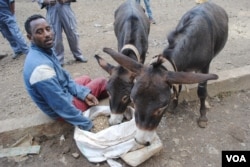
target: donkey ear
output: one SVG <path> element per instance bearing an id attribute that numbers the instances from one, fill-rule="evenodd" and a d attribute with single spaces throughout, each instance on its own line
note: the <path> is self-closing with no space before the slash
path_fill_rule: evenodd
<path id="1" fill-rule="evenodd" d="M 115 70 L 115 66 L 112 65 L 108 63 L 102 58 L 98 55 L 93 56 L 95 57 L 97 61 L 100 66 L 101 68 L 102 66 L 102 70 L 103 69 L 108 73 L 111 75 L 114 71 Z"/>
<path id="2" fill-rule="evenodd" d="M 110 48 L 104 48 L 103 51 L 110 55 L 114 60 L 124 68 L 134 73 L 136 74 L 134 75 L 139 75 L 141 72 L 143 68 L 143 64 L 139 63 L 136 61 L 121 53 L 117 52 Z"/>
<path id="3" fill-rule="evenodd" d="M 214 80 L 218 79 L 218 76 L 215 74 L 204 74 L 200 73 L 182 72 L 177 72 L 167 71 L 165 76 L 166 81 L 173 84 L 189 84 L 200 83 L 204 82 L 208 80 Z"/>

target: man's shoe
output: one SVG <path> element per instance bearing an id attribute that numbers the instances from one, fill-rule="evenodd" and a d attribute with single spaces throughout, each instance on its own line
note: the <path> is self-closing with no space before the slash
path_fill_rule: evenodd
<path id="1" fill-rule="evenodd" d="M 156 24 L 155 20 L 153 18 L 149 18 L 150 23 L 152 24 Z"/>
<path id="2" fill-rule="evenodd" d="M 25 54 L 23 53 L 15 53 L 15 55 L 11 58 L 14 59 L 15 59 Z"/>
<path id="3" fill-rule="evenodd" d="M 8 54 L 0 54 L 0 60 L 8 56 Z"/>
<path id="4" fill-rule="evenodd" d="M 77 57 L 76 60 L 77 61 L 84 63 L 86 63 L 88 61 L 87 58 L 86 58 L 82 56 L 81 57 Z"/>

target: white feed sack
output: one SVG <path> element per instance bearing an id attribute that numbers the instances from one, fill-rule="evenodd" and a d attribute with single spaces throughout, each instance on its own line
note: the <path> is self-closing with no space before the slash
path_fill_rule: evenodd
<path id="1" fill-rule="evenodd" d="M 131 166 L 137 166 L 139 165 L 161 150 L 163 146 L 161 141 L 157 135 L 151 145 L 146 147 L 143 147 L 135 142 L 134 138 L 136 131 L 136 127 L 134 118 L 132 120 L 122 123 L 118 125 L 111 126 L 107 128 L 96 133 L 91 132 L 82 130 L 77 127 L 75 128 L 74 137 L 77 146 L 81 152 L 90 162 L 97 163 L 105 161 L 112 167 L 118 167 L 123 165 L 113 160 L 121 157 L 124 161 Z M 106 115 L 106 116 L 110 115 L 110 110 L 109 106 L 94 106 L 82 114 L 87 117 L 93 120 L 96 117 L 100 115 Z"/>

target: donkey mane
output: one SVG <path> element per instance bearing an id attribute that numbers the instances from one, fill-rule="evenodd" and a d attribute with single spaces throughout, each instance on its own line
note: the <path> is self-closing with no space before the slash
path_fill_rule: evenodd
<path id="1" fill-rule="evenodd" d="M 150 63 L 151 66 L 152 64 L 153 68 L 157 68 L 161 66 L 162 66 L 162 65 L 164 62 L 164 57 L 163 59 L 162 55 L 158 55 L 154 56 Z"/>

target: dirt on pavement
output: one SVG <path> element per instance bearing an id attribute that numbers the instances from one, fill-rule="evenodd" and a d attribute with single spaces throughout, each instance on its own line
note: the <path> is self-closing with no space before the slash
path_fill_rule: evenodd
<path id="1" fill-rule="evenodd" d="M 250 150 L 250 129 L 249 116 L 250 106 L 249 102 L 250 94 L 250 90 L 244 90 L 239 92 L 223 92 L 215 97 L 210 97 L 209 100 L 211 107 L 207 114 L 209 121 L 207 128 L 202 129 L 197 126 L 196 120 L 199 116 L 199 101 L 189 102 L 185 101 L 181 102 L 176 110 L 167 112 L 163 118 L 157 130 L 159 136 L 163 143 L 163 150 L 159 153 L 140 166 L 145 167 L 159 166 L 160 167 L 198 167 L 203 166 L 214 167 L 221 166 L 221 150 Z M 76 63 L 68 47 L 65 35 L 64 40 L 66 64 L 64 68 L 71 72 L 72 78 L 84 74 L 94 77 L 103 76 L 109 77 L 99 66 L 93 56 L 97 53 L 115 65 L 114 61 L 109 56 L 102 52 L 103 47 L 117 48 L 117 42 L 113 30 L 114 10 L 124 1 L 105 0 L 79 1 L 72 4 L 72 8 L 77 16 L 78 30 L 80 37 L 80 46 L 84 55 L 89 59 L 88 63 Z M 248 9 L 250 6 L 250 0 L 244 0 L 239 1 L 231 0 L 214 0 L 213 2 L 217 3 L 225 9 L 229 16 L 229 36 L 228 41 L 224 49 L 212 62 L 210 72 L 214 73 L 247 65 L 250 65 L 250 56 L 248 55 L 250 48 L 250 34 L 249 30 L 250 20 L 250 13 Z M 0 84 L 0 121 L 12 118 L 26 117 L 31 114 L 37 112 L 41 112 L 31 100 L 24 88 L 22 74 L 22 68 L 25 56 L 12 60 L 12 51 L 7 40 L 0 36 L 0 54 L 8 54 L 8 56 L 0 60 L 0 77 L 2 78 Z M 15 160 L 12 158 L 0 158 L 0 166 L 23 166 L 27 167 L 42 166 L 78 166 L 91 167 L 98 166 L 107 167 L 107 163 L 94 164 L 87 161 L 85 157 L 81 155 L 73 139 L 73 126 L 71 129 L 62 133 L 55 137 L 39 136 L 36 137 L 37 142 L 41 145 L 41 151 L 39 155 L 30 155 L 20 160 Z M 194 0 L 153 0 L 151 4 L 156 24 L 151 26 L 149 41 L 149 48 L 146 60 L 146 64 L 155 55 L 161 53 L 164 48 L 167 44 L 166 37 L 167 33 L 174 28 L 182 15 L 192 7 L 196 5 Z M 26 36 L 23 25 L 27 17 L 35 13 L 39 13 L 45 15 L 46 11 L 40 9 L 38 5 L 30 0 L 23 0 L 21 1 L 16 1 L 16 15 L 18 23 L 22 32 Z M 59 139 L 63 134 L 66 141 L 61 144 Z M 71 153 L 76 153 L 80 154 L 80 158 L 74 158 Z M 120 160 L 123 166 L 129 166 Z"/>

